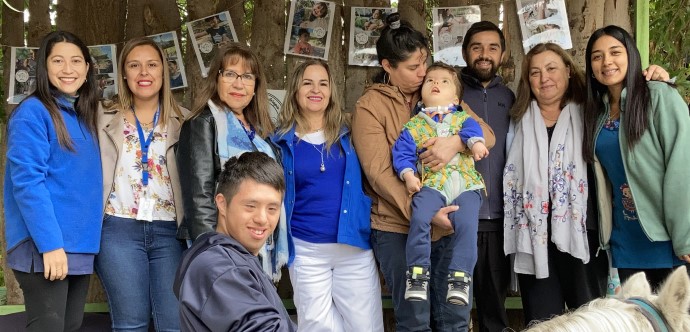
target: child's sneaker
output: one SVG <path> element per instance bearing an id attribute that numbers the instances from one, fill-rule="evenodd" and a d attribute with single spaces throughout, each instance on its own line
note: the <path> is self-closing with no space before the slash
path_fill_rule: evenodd
<path id="1" fill-rule="evenodd" d="M 448 285 L 447 302 L 452 304 L 465 306 L 469 304 L 469 289 L 471 281 L 471 277 L 466 273 L 462 271 L 453 271 L 449 276 L 448 281 Z"/>
<path id="2" fill-rule="evenodd" d="M 429 273 L 427 268 L 416 266 L 412 266 L 414 267 L 410 267 L 406 274 L 406 280 L 407 286 L 404 298 L 409 301 L 427 301 L 427 293 L 429 277 Z"/>

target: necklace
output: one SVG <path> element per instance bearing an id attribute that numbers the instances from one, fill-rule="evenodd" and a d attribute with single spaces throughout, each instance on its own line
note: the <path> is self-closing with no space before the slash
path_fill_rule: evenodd
<path id="1" fill-rule="evenodd" d="M 146 123 L 144 123 L 140 121 L 141 126 L 147 128 L 153 124 L 154 120 L 153 118 L 150 122 Z M 132 109 L 132 112 L 135 118 L 138 120 L 134 109 Z"/>
<path id="2" fill-rule="evenodd" d="M 316 145 L 309 143 L 311 146 L 319 152 L 321 159 L 320 170 L 322 173 L 325 172 L 326 168 L 325 168 L 323 152 L 323 147 L 325 146 L 325 142 L 321 147 L 321 149 L 317 149 Z"/>

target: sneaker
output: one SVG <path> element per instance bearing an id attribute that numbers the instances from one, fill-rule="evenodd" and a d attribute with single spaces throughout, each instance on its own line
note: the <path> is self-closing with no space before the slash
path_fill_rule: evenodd
<path id="1" fill-rule="evenodd" d="M 448 280 L 448 285 L 447 302 L 452 304 L 465 306 L 469 304 L 469 289 L 471 281 L 471 277 L 466 273 L 462 271 L 454 271 L 449 275 Z"/>
<path id="2" fill-rule="evenodd" d="M 404 298 L 409 301 L 426 301 L 428 297 L 427 294 L 429 277 L 429 273 L 427 268 L 416 266 L 412 266 L 414 267 L 410 267 L 406 274 L 406 278 L 407 286 Z"/>

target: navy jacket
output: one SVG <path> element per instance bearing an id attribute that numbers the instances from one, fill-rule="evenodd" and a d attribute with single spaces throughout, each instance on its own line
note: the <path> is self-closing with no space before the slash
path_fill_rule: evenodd
<path id="1" fill-rule="evenodd" d="M 338 243 L 346 244 L 365 249 L 372 249 L 369 240 L 371 229 L 370 217 L 372 200 L 363 192 L 362 173 L 358 157 L 351 142 L 350 133 L 347 128 L 343 128 L 340 133 L 339 142 L 346 160 L 345 173 L 342 189 L 342 198 L 340 210 L 337 239 Z M 293 262 L 295 255 L 294 245 L 291 234 L 290 222 L 294 206 L 295 192 L 294 163 L 294 155 L 295 127 L 283 135 L 276 134 L 271 139 L 280 149 L 286 183 L 285 204 L 289 235 L 288 239 L 289 251 L 288 266 Z"/>
<path id="2" fill-rule="evenodd" d="M 479 219 L 501 219 L 500 225 L 495 225 L 502 229 L 503 209 L 503 170 L 506 159 L 506 139 L 510 124 L 509 111 L 513 104 L 515 99 L 514 93 L 503 83 L 501 77 L 495 76 L 485 88 L 478 79 L 468 74 L 466 69 L 462 69 L 460 77 L 463 87 L 463 96 L 462 100 L 466 102 L 474 112 L 486 122 L 493 129 L 496 140 L 495 146 L 491 149 L 489 156 L 475 163 L 475 168 L 483 175 L 488 195 L 480 208 Z M 497 230 L 484 228 L 489 225 L 484 225 L 480 222 L 479 231 Z"/>
<path id="3" fill-rule="evenodd" d="M 272 282 L 262 269 L 259 260 L 234 239 L 226 235 L 214 232 L 207 232 L 198 237 L 191 248 L 186 251 L 178 269 L 173 289 L 179 301 L 181 331 L 295 331 L 296 329 L 281 301 Z"/>

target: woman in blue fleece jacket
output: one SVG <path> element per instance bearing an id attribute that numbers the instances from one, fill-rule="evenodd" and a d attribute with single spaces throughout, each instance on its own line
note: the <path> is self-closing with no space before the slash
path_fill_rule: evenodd
<path id="1" fill-rule="evenodd" d="M 26 306 L 28 331 L 75 331 L 81 326 L 84 306 L 95 255 L 99 250 L 102 208 L 101 197 L 102 179 L 100 158 L 95 132 L 98 99 L 91 59 L 86 45 L 70 32 L 56 31 L 48 34 L 43 40 L 37 56 L 37 90 L 21 103 L 9 116 L 7 161 L 5 175 L 4 197 L 7 249 L 7 264 L 13 271 L 23 291 Z"/>

